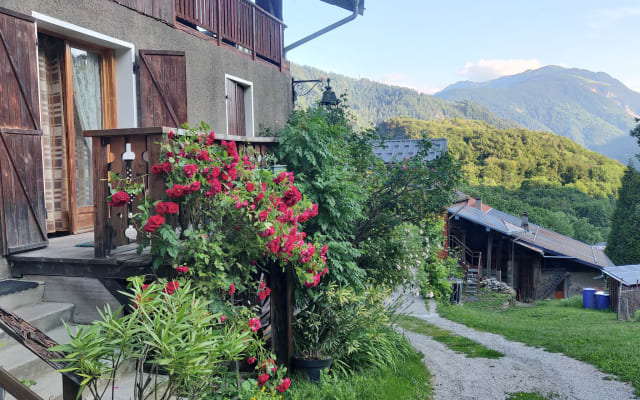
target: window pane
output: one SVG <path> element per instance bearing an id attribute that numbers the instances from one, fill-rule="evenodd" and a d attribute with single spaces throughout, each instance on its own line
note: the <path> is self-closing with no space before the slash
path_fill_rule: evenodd
<path id="1" fill-rule="evenodd" d="M 77 206 L 93 206 L 91 147 L 91 139 L 83 137 L 83 130 L 103 129 L 102 102 L 101 71 L 102 58 L 100 54 L 78 49 L 71 48 L 74 116 L 76 172 Z"/>

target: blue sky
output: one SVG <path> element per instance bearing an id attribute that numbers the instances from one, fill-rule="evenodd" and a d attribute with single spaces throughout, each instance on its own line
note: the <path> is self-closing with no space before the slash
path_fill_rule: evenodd
<path id="1" fill-rule="evenodd" d="M 636 0 L 395 0 L 366 0 L 364 16 L 290 52 L 287 57 L 292 61 L 355 77 L 361 77 L 412 88 L 431 93 L 459 80 L 481 81 L 550 64 L 607 72 L 633 89 L 640 92 L 640 1 Z M 285 45 L 348 15 L 348 11 L 314 0 L 284 0 L 284 19 L 288 26 L 285 32 Z"/>

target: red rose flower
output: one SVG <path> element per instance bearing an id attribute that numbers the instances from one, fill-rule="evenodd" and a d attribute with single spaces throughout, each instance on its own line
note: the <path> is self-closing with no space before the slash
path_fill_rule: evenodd
<path id="1" fill-rule="evenodd" d="M 165 191 L 168 197 L 174 199 L 183 198 L 186 193 L 186 188 L 185 186 L 176 184 L 172 188 L 168 189 Z"/>
<path id="2" fill-rule="evenodd" d="M 258 385 L 260 386 L 264 386 L 269 379 L 270 377 L 271 376 L 267 374 L 263 374 L 258 377 Z"/>
<path id="3" fill-rule="evenodd" d="M 249 365 L 253 365 L 256 361 L 256 357 L 249 357 L 251 358 L 247 359 L 247 362 Z"/>
<path id="4" fill-rule="evenodd" d="M 277 390 L 281 393 L 285 391 L 290 387 L 291 381 L 288 377 L 285 377 L 282 381 L 280 385 L 277 386 Z"/>
<path id="5" fill-rule="evenodd" d="M 189 190 L 191 193 L 196 192 L 201 189 L 201 182 L 199 181 L 194 181 L 196 182 L 192 182 L 189 186 Z"/>
<path id="6" fill-rule="evenodd" d="M 254 192 L 253 191 L 255 188 L 255 186 L 253 182 L 247 182 L 246 186 L 246 190 L 250 192 Z"/>
<path id="7" fill-rule="evenodd" d="M 125 205 L 130 201 L 130 197 L 129 194 L 123 191 L 119 191 L 111 196 L 111 201 L 108 202 L 109 205 L 113 207 L 121 207 Z"/>
<path id="8" fill-rule="evenodd" d="M 158 214 L 151 217 L 147 220 L 145 225 L 143 229 L 145 232 L 152 233 L 165 223 L 165 218 L 161 215 Z"/>
<path id="9" fill-rule="evenodd" d="M 221 322 L 225 322 L 227 318 L 226 315 L 222 315 L 221 318 Z"/>
<path id="10" fill-rule="evenodd" d="M 165 292 L 170 295 L 172 295 L 179 287 L 179 282 L 177 281 L 169 281 L 166 286 L 163 290 L 163 292 Z"/>
<path id="11" fill-rule="evenodd" d="M 151 173 L 157 175 L 159 175 L 163 173 L 164 171 L 162 164 L 156 164 L 151 167 Z"/>
<path id="12" fill-rule="evenodd" d="M 258 297 L 260 301 L 264 301 L 270 294 L 271 291 L 269 287 L 266 288 L 258 294 Z"/>
<path id="13" fill-rule="evenodd" d="M 185 174 L 188 178 L 192 178 L 197 171 L 198 168 L 196 164 L 188 164 L 183 167 L 183 169 Z"/>
<path id="14" fill-rule="evenodd" d="M 176 268 L 176 272 L 182 274 L 188 273 L 189 269 L 189 267 L 187 266 L 180 266 Z"/>
<path id="15" fill-rule="evenodd" d="M 158 214 L 177 214 L 179 210 L 179 205 L 173 202 L 159 202 L 155 207 Z"/>
<path id="16" fill-rule="evenodd" d="M 260 329 L 261 325 L 260 320 L 257 318 L 251 318 L 248 323 L 249 327 L 251 328 L 252 332 L 255 332 Z"/>
<path id="17" fill-rule="evenodd" d="M 282 199 L 285 205 L 289 207 L 292 207 L 302 199 L 302 196 L 300 192 L 297 187 L 293 186 L 291 186 L 289 190 L 285 191 L 285 192 Z"/>
<path id="18" fill-rule="evenodd" d="M 168 161 L 166 161 L 161 164 L 163 171 L 167 173 L 172 171 L 173 165 Z"/>
<path id="19" fill-rule="evenodd" d="M 168 134 L 168 138 L 171 139 L 172 139 L 176 136 L 175 135 L 174 131 L 170 131 Z"/>
<path id="20" fill-rule="evenodd" d="M 230 296 L 234 294 L 236 290 L 235 284 L 233 283 L 231 284 L 230 284 L 229 288 L 228 293 Z"/>

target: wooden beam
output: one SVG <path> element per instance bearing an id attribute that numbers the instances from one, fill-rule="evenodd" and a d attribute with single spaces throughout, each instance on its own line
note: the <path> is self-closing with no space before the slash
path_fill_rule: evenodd
<path id="1" fill-rule="evenodd" d="M 17 399 L 24 400 L 45 400 L 39 396 L 28 387 L 0 366 L 0 392 L 4 389 L 6 391 Z"/>
<path id="2" fill-rule="evenodd" d="M 294 354 L 293 325 L 294 293 L 294 288 L 295 280 L 294 273 L 292 268 L 286 268 L 284 272 L 281 265 L 277 263 L 272 263 L 270 268 L 271 296 L 271 323 L 272 341 L 278 361 L 281 365 L 285 365 L 289 369 L 291 365 L 291 361 Z"/>

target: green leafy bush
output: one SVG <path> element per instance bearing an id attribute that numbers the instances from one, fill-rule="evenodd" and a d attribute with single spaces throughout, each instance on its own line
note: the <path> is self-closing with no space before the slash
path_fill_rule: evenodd
<path id="1" fill-rule="evenodd" d="M 145 399 L 152 395 L 163 400 L 178 397 L 192 399 L 210 398 L 213 393 L 223 397 L 238 396 L 238 376 L 232 366 L 235 362 L 246 358 L 250 355 L 257 356 L 256 367 L 260 370 L 261 361 L 271 359 L 257 333 L 250 325 L 250 313 L 246 309 L 238 308 L 236 315 L 211 314 L 208 309 L 208 302 L 201 299 L 188 281 L 182 286 L 176 281 L 164 281 L 143 285 L 142 277 L 131 278 L 133 293 L 129 295 L 135 308 L 130 313 L 119 317 L 122 308 L 114 311 L 107 307 L 101 314 L 101 318 L 90 325 L 79 329 L 75 334 L 69 330 L 71 342 L 51 349 L 66 353 L 64 371 L 73 372 L 82 378 L 81 391 L 88 390 L 94 399 L 113 398 L 117 375 L 128 368 L 135 368 L 135 386 L 132 393 L 126 393 L 134 399 Z M 269 388 L 280 383 L 285 370 L 260 371 L 269 374 Z M 250 385 L 244 390 L 255 391 L 256 385 Z"/>
<path id="2" fill-rule="evenodd" d="M 295 317 L 294 326 L 296 350 L 300 357 L 311 359 L 320 359 L 332 357 L 334 360 L 333 369 L 345 375 L 364 368 L 386 368 L 396 360 L 411 354 L 411 348 L 391 329 L 390 324 L 394 317 L 394 308 L 390 302 L 390 290 L 368 285 L 363 291 L 348 287 L 340 287 L 334 283 L 330 283 L 317 289 L 309 292 Z"/>

